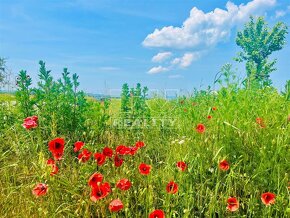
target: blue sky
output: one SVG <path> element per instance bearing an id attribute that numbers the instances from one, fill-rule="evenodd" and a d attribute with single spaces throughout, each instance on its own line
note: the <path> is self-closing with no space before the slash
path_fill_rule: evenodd
<path id="1" fill-rule="evenodd" d="M 214 77 L 224 63 L 231 62 L 238 70 L 240 75 L 244 76 L 244 64 L 237 64 L 232 59 L 240 49 L 235 44 L 236 33 L 248 19 L 249 15 L 264 15 L 270 25 L 280 21 L 290 24 L 290 1 L 282 0 L 252 0 L 248 1 L 234 0 L 230 2 L 222 0 L 89 0 L 49 1 L 37 0 L 0 0 L 0 56 L 8 58 L 7 65 L 15 74 L 24 68 L 37 82 L 38 60 L 44 60 L 54 76 L 59 77 L 64 67 L 68 67 L 70 72 L 79 74 L 82 90 L 95 93 L 103 92 L 105 88 L 118 89 L 127 81 L 131 86 L 138 82 L 152 89 L 180 89 L 191 90 L 195 88 L 205 88 L 213 83 Z M 286 80 L 290 79 L 289 62 L 290 46 L 289 42 L 283 50 L 279 51 L 270 57 L 278 59 L 277 70 L 271 77 L 276 87 L 280 89 L 284 86 Z M 289 34 L 286 41 L 290 42 Z"/>

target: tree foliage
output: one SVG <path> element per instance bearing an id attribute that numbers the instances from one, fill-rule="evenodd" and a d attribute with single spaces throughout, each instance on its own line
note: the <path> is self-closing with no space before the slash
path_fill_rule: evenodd
<path id="1" fill-rule="evenodd" d="M 259 17 L 256 19 L 250 16 L 250 21 L 246 23 L 243 30 L 238 32 L 236 40 L 237 45 L 242 48 L 242 52 L 239 53 L 236 60 L 240 62 L 246 61 L 246 65 L 247 77 L 245 83 L 247 87 L 252 86 L 259 87 L 259 88 L 271 85 L 270 73 L 276 70 L 275 65 L 277 59 L 269 60 L 269 56 L 274 52 L 282 49 L 286 43 L 285 39 L 288 32 L 286 24 L 279 22 L 275 24 L 273 28 L 269 28 L 263 17 Z"/>

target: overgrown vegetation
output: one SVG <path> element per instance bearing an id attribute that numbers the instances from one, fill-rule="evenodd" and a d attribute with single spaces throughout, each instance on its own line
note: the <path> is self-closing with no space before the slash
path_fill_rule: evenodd
<path id="1" fill-rule="evenodd" d="M 45 144 L 56 136 L 40 134 L 39 130 L 45 128 L 43 120 L 35 130 L 26 131 L 21 125 L 22 119 L 15 119 L 1 136 L 0 181 L 0 192 L 1 214 L 7 218 L 17 214 L 24 214 L 28 216 L 101 217 L 113 216 L 107 209 L 108 203 L 115 198 L 121 198 L 125 209 L 118 213 L 118 217 L 147 217 L 149 213 L 155 209 L 162 209 L 170 217 L 217 216 L 225 217 L 230 215 L 226 208 L 226 199 L 231 196 L 237 197 L 241 208 L 232 214 L 236 216 L 259 217 L 288 217 L 289 209 L 289 160 L 290 133 L 289 128 L 289 102 L 274 89 L 269 88 L 256 91 L 240 89 L 234 92 L 226 87 L 217 93 L 205 92 L 190 97 L 169 101 L 163 108 L 164 117 L 174 118 L 173 124 L 167 131 L 157 126 L 114 134 L 117 130 L 108 129 L 103 132 L 106 138 L 97 139 L 92 126 L 85 131 L 85 135 L 75 139 L 68 133 L 62 135 L 66 140 L 64 159 L 60 162 L 58 175 L 49 176 L 51 168 L 46 166 L 46 162 L 50 155 Z M 118 168 L 114 166 L 114 162 L 109 157 L 103 165 L 96 168 L 96 164 L 92 157 L 87 163 L 79 163 L 76 155 L 72 153 L 74 141 L 83 140 L 87 149 L 94 153 L 102 151 L 103 147 L 107 146 L 113 149 L 120 145 L 131 145 L 140 139 L 147 144 L 133 157 L 124 157 L 124 164 Z M 90 192 L 86 182 L 94 172 L 102 173 L 113 189 L 111 194 L 95 203 L 90 200 Z M 32 187 L 39 182 L 45 182 L 50 186 L 47 195 L 37 199 L 31 194 Z M 268 191 L 276 193 L 276 203 L 268 207 L 264 206 L 260 199 L 261 194 Z M 117 181 L 122 178 L 127 178 L 132 182 L 132 186 L 127 192 L 118 191 L 115 187 Z M 150 176 L 141 176 L 137 168 L 141 162 L 152 165 Z M 180 186 L 177 194 L 171 195 L 166 192 L 166 185 L 172 179 Z M 230 170 L 224 172 L 219 169 L 218 164 L 224 158 L 230 163 Z M 186 171 L 180 172 L 175 165 L 179 161 L 184 161 L 189 166 Z M 202 135 L 194 129 L 198 123 L 205 124 L 206 130 Z M 256 122 L 256 118 L 262 118 L 266 127 L 262 128 Z M 158 111 L 158 105 L 150 105 L 154 112 Z M 119 111 L 111 111 L 110 116 Z M 38 114 L 41 121 L 41 114 Z"/>
<path id="2" fill-rule="evenodd" d="M 79 83 L 78 80 L 78 76 L 74 73 L 71 78 L 67 68 L 64 68 L 61 79 L 54 81 L 49 70 L 47 70 L 44 62 L 40 60 L 39 78 L 39 82 L 37 83 L 37 87 L 32 88 L 32 79 L 25 71 L 21 71 L 17 79 L 17 87 L 16 98 L 19 103 L 20 110 L 22 114 L 22 117 L 26 117 L 34 115 L 42 115 L 39 122 L 43 124 L 44 128 L 43 129 L 47 135 L 69 134 L 73 134 L 79 131 L 84 131 L 85 125 L 84 126 L 85 120 L 84 113 L 88 110 L 87 103 L 84 92 L 78 90 Z"/>
<path id="3" fill-rule="evenodd" d="M 36 87 L 32 87 L 32 80 L 26 71 L 21 70 L 17 78 L 17 84 L 16 99 L 18 103 L 18 107 L 22 118 L 34 115 L 39 116 L 39 122 L 43 125 L 42 134 L 47 135 L 70 135 L 73 137 L 83 137 L 83 133 L 87 131 L 89 127 L 97 132 L 93 134 L 96 137 L 101 137 L 101 133 L 106 127 L 106 122 L 109 118 L 107 112 L 109 104 L 107 100 L 100 102 L 87 98 L 83 91 L 78 91 L 79 84 L 78 77 L 75 73 L 71 76 L 67 68 L 64 68 L 61 79 L 54 80 L 49 70 L 47 70 L 44 62 L 40 60 L 39 79 Z"/>
<path id="4" fill-rule="evenodd" d="M 124 122 L 129 126 L 137 119 L 142 123 L 146 119 L 150 119 L 150 112 L 147 104 L 146 101 L 148 93 L 148 88 L 146 87 L 142 88 L 140 83 L 137 83 L 136 88 L 131 88 L 130 90 L 128 84 L 124 84 L 122 87 L 121 102 L 121 115 L 124 119 Z"/>

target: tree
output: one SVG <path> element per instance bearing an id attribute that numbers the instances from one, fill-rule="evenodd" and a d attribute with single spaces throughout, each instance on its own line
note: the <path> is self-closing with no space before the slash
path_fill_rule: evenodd
<path id="1" fill-rule="evenodd" d="M 256 20 L 252 17 L 250 17 L 250 21 L 246 23 L 243 30 L 238 32 L 236 40 L 237 45 L 241 47 L 243 51 L 238 54 L 237 61 L 241 62 L 246 61 L 246 66 L 247 78 L 245 81 L 247 87 L 254 86 L 259 88 L 271 85 L 270 73 L 276 70 L 275 66 L 276 59 L 271 61 L 267 58 L 274 52 L 282 49 L 286 43 L 285 39 L 288 32 L 286 24 L 279 22 L 271 29 L 265 21 L 263 17 L 258 17 Z"/>

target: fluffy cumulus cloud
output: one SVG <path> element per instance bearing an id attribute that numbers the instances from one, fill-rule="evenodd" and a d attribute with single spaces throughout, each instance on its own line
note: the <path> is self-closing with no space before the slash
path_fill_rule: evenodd
<path id="1" fill-rule="evenodd" d="M 204 48 L 208 48 L 213 46 L 229 37 L 232 28 L 248 20 L 249 16 L 263 14 L 267 9 L 272 7 L 276 4 L 276 0 L 252 0 L 246 4 L 236 5 L 229 1 L 226 5 L 226 10 L 217 8 L 210 12 L 206 13 L 195 7 L 190 11 L 190 15 L 183 23 L 181 27 L 167 26 L 160 29 L 155 29 L 154 32 L 148 35 L 143 42 L 144 47 L 156 47 L 185 49 L 192 48 L 197 49 Z"/>
<path id="2" fill-rule="evenodd" d="M 182 57 L 173 59 L 171 63 L 173 65 L 178 65 L 183 68 L 185 68 L 191 65 L 192 62 L 200 58 L 201 54 L 200 52 L 194 52 L 190 53 L 185 53 Z"/>
<path id="3" fill-rule="evenodd" d="M 161 52 L 159 53 L 154 56 L 153 55 L 152 61 L 155 62 L 162 62 L 166 60 L 171 57 L 172 53 L 170 52 Z"/>
<path id="4" fill-rule="evenodd" d="M 242 24 L 248 20 L 250 15 L 261 15 L 266 12 L 266 10 L 271 8 L 276 5 L 276 0 L 253 0 L 245 4 L 237 5 L 229 1 L 227 3 L 224 9 L 217 8 L 212 11 L 206 13 L 198 8 L 194 7 L 191 9 L 189 17 L 184 21 L 181 27 L 167 26 L 160 29 L 156 29 L 146 37 L 142 44 L 146 47 L 173 49 L 178 49 L 184 52 L 182 55 L 178 57 L 171 52 L 160 52 L 152 58 L 152 62 L 161 63 L 169 59 L 168 66 L 155 66 L 148 71 L 149 74 L 156 74 L 178 68 L 184 69 L 189 67 L 193 62 L 197 60 L 203 55 L 217 44 L 228 39 L 231 33 L 231 30 L 235 27 Z M 276 11 L 276 17 L 284 16 L 285 11 Z M 195 52 L 190 52 L 191 50 Z"/>
<path id="5" fill-rule="evenodd" d="M 165 67 L 159 66 L 151 68 L 148 72 L 148 74 L 156 74 L 168 71 L 169 69 Z"/>

